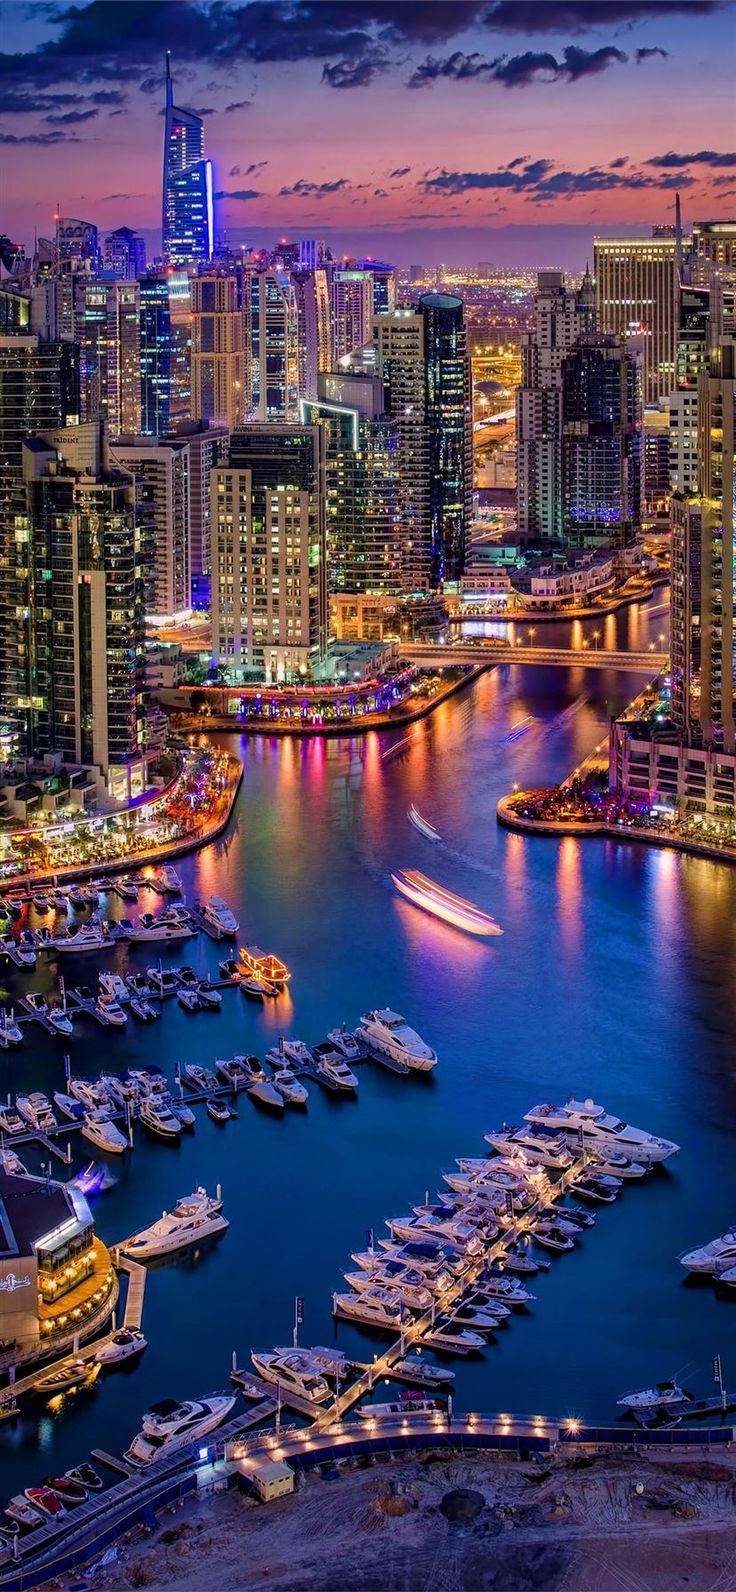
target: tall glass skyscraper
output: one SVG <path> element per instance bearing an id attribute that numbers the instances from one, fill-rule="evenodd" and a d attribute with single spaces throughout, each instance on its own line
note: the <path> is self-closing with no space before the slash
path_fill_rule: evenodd
<path id="1" fill-rule="evenodd" d="M 189 111 L 174 106 L 169 54 L 167 54 L 165 119 L 163 161 L 162 241 L 165 261 L 175 266 L 204 263 L 212 258 L 214 235 L 212 163 L 204 157 L 204 125 L 202 119 Z"/>
<path id="2" fill-rule="evenodd" d="M 466 348 L 463 301 L 455 296 L 441 293 L 428 293 L 419 300 L 425 327 L 426 415 L 429 445 L 429 482 L 431 581 L 433 588 L 462 577 L 472 504 L 472 447 L 470 369 Z"/>

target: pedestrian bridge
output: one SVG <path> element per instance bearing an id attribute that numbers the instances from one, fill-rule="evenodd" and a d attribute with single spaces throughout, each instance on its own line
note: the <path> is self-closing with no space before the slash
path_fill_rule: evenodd
<path id="1" fill-rule="evenodd" d="M 643 651 L 614 651 L 590 647 L 574 648 L 534 646 L 520 643 L 514 645 L 490 639 L 469 643 L 400 643 L 400 658 L 423 668 L 468 664 L 484 667 L 494 664 L 515 664 L 603 669 L 655 675 L 668 668 L 669 654 L 651 648 Z"/>

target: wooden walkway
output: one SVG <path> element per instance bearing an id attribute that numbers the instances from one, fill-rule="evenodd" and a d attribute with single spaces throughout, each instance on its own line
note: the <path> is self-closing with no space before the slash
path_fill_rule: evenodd
<path id="1" fill-rule="evenodd" d="M 128 1284 L 124 1316 L 123 1327 L 129 1330 L 140 1330 L 142 1321 L 143 1306 L 147 1276 L 146 1268 L 138 1263 L 118 1254 L 117 1263 L 120 1270 L 125 1271 L 128 1276 Z"/>

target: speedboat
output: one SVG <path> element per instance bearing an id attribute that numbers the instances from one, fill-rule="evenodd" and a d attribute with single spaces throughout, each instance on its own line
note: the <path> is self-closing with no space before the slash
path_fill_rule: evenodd
<path id="1" fill-rule="evenodd" d="M 137 996 L 130 996 L 130 1009 L 137 1019 L 145 1023 L 149 1023 L 158 1019 L 161 1015 L 159 1009 L 150 1004 L 150 1002 Z"/>
<path id="2" fill-rule="evenodd" d="M 74 1031 L 72 1019 L 65 1006 L 48 1006 L 46 1013 L 46 1021 L 53 1031 L 60 1036 L 67 1037 L 71 1036 Z"/>
<path id="3" fill-rule="evenodd" d="M 26 1125 L 16 1110 L 14 1110 L 9 1104 L 5 1106 L 0 1106 L 0 1131 L 12 1135 L 22 1133 L 26 1131 Z"/>
<path id="4" fill-rule="evenodd" d="M 123 1005 L 130 1001 L 130 991 L 123 978 L 118 974 L 108 971 L 104 971 L 99 974 L 99 984 L 101 992 L 119 1005 Z"/>
<path id="5" fill-rule="evenodd" d="M 455 1373 L 443 1367 L 426 1362 L 418 1358 L 410 1357 L 405 1358 L 395 1362 L 392 1368 L 392 1374 L 397 1377 L 404 1377 L 419 1385 L 438 1386 L 455 1381 Z"/>
<path id="6" fill-rule="evenodd" d="M 508 1309 L 498 1310 L 493 1308 L 487 1300 L 471 1299 L 453 1308 L 448 1317 L 449 1322 L 482 1333 L 491 1333 L 496 1330 L 501 1320 L 510 1315 Z"/>
<path id="7" fill-rule="evenodd" d="M 147 1348 L 147 1341 L 137 1326 L 123 1326 L 118 1333 L 114 1333 L 108 1344 L 102 1344 L 94 1357 L 100 1366 L 117 1366 L 124 1360 L 131 1360 L 136 1355 L 142 1355 L 143 1348 Z"/>
<path id="8" fill-rule="evenodd" d="M 151 1134 L 165 1141 L 174 1141 L 179 1139 L 181 1134 L 181 1123 L 168 1106 L 150 1095 L 142 1099 L 139 1110 L 139 1119 L 141 1123 Z"/>
<path id="9" fill-rule="evenodd" d="M 101 992 L 96 1002 L 93 1013 L 104 1026 L 124 1027 L 127 1021 L 127 1012 L 118 1003 L 116 999 Z"/>
<path id="10" fill-rule="evenodd" d="M 330 1391 L 327 1380 L 315 1370 L 314 1362 L 308 1351 L 294 1349 L 283 1352 L 276 1351 L 269 1353 L 251 1352 L 251 1360 L 256 1370 L 263 1379 L 299 1396 L 312 1404 L 319 1405 L 329 1397 Z"/>
<path id="11" fill-rule="evenodd" d="M 54 1091 L 54 1103 L 63 1116 L 78 1123 L 84 1118 L 85 1108 L 79 1100 L 68 1094 L 61 1091 Z"/>
<path id="12" fill-rule="evenodd" d="M 299 1039 L 288 1039 L 281 1037 L 276 1045 L 269 1050 L 266 1055 L 266 1060 L 274 1067 L 282 1065 L 293 1066 L 307 1066 L 311 1068 L 313 1059 L 312 1054 L 307 1045 Z"/>
<path id="13" fill-rule="evenodd" d="M 548 1104 L 537 1106 L 524 1115 L 526 1121 L 551 1127 L 579 1139 L 582 1130 L 583 1144 L 589 1149 L 602 1148 L 620 1150 L 634 1161 L 650 1163 L 663 1161 L 679 1151 L 679 1146 L 673 1142 L 632 1126 L 610 1114 L 590 1098 L 580 1101 L 570 1098 L 563 1106 Z"/>
<path id="14" fill-rule="evenodd" d="M 628 1410 L 641 1411 L 676 1408 L 693 1402 L 693 1395 L 679 1386 L 674 1379 L 658 1383 L 651 1387 L 628 1393 L 617 1400 L 617 1405 Z"/>
<path id="15" fill-rule="evenodd" d="M 402 1323 L 403 1305 L 394 1290 L 376 1288 L 359 1294 L 333 1294 L 333 1315 L 380 1328 L 400 1331 Z"/>
<path id="16" fill-rule="evenodd" d="M 293 1073 L 288 1067 L 274 1066 L 273 1085 L 282 1097 L 285 1103 L 296 1107 L 306 1105 L 308 1098 L 308 1090 Z"/>
<path id="17" fill-rule="evenodd" d="M 369 1422 L 377 1420 L 401 1420 L 408 1415 L 415 1416 L 419 1415 L 436 1416 L 447 1414 L 446 1404 L 439 1399 L 423 1398 L 417 1395 L 403 1394 L 395 1401 L 363 1405 L 356 1410 L 357 1416 Z"/>
<path id="18" fill-rule="evenodd" d="M 536 1274 L 539 1270 L 548 1268 L 550 1263 L 533 1256 L 525 1249 L 512 1247 L 505 1251 L 503 1264 L 505 1271 L 522 1276 Z"/>
<path id="19" fill-rule="evenodd" d="M 239 923 L 234 914 L 223 899 L 212 895 L 207 902 L 203 913 L 202 926 L 211 937 L 217 940 L 236 937 L 239 929 Z"/>
<path id="20" fill-rule="evenodd" d="M 588 1200 L 601 1203 L 614 1203 L 621 1185 L 618 1179 L 605 1176 L 583 1174 L 568 1186 L 571 1191 Z"/>
<path id="21" fill-rule="evenodd" d="M 32 1091 L 31 1093 L 18 1095 L 16 1099 L 17 1111 L 29 1127 L 37 1131 L 46 1132 L 57 1127 L 58 1123 L 47 1098 L 41 1091 Z"/>
<path id="22" fill-rule="evenodd" d="M 533 1301 L 535 1297 L 522 1284 L 493 1271 L 485 1272 L 477 1281 L 477 1291 L 508 1305 L 525 1305 Z"/>
<path id="23" fill-rule="evenodd" d="M 486 1340 L 480 1333 L 452 1321 L 436 1321 L 428 1333 L 424 1333 L 424 1343 L 446 1352 L 464 1355 L 486 1348 Z"/>
<path id="24" fill-rule="evenodd" d="M 182 890 L 182 882 L 175 868 L 170 865 L 163 865 L 160 870 L 159 878 L 162 885 L 167 893 L 176 894 L 180 894 Z"/>
<path id="25" fill-rule="evenodd" d="M 220 991 L 205 981 L 199 984 L 197 992 L 201 1007 L 207 1010 L 220 1011 L 222 1004 L 222 996 Z"/>
<path id="26" fill-rule="evenodd" d="M 535 1230 L 535 1240 L 544 1247 L 556 1252 L 569 1251 L 573 1249 L 575 1244 L 574 1237 L 568 1232 L 564 1231 L 559 1224 L 545 1223 L 540 1223 Z"/>
<path id="27" fill-rule="evenodd" d="M 132 1236 L 120 1246 L 122 1253 L 135 1260 L 147 1260 L 189 1248 L 227 1229 L 229 1222 L 222 1214 L 222 1201 L 218 1193 L 214 1200 L 202 1189 L 197 1189 L 193 1195 L 179 1200 L 171 1213 L 164 1212 L 160 1218 L 149 1227 Z"/>
<path id="28" fill-rule="evenodd" d="M 2 1008 L 0 1015 L 0 1047 L 6 1050 L 14 1046 L 20 1045 L 23 1039 L 22 1031 L 14 1019 L 13 1009 L 9 1013 L 7 1008 Z"/>
<path id="29" fill-rule="evenodd" d="M 164 1400 L 152 1406 L 144 1417 L 142 1430 L 136 1437 L 124 1457 L 133 1466 L 142 1467 L 160 1458 L 165 1458 L 185 1445 L 195 1443 L 217 1428 L 226 1418 L 235 1403 L 235 1395 L 212 1395 L 199 1401 Z"/>
<path id="30" fill-rule="evenodd" d="M 218 1085 L 215 1075 L 208 1069 L 198 1064 L 192 1063 L 186 1063 L 183 1070 L 183 1081 L 192 1089 L 205 1092 L 217 1089 Z"/>
<path id="31" fill-rule="evenodd" d="M 536 1130 L 522 1127 L 505 1127 L 496 1132 L 484 1135 L 485 1139 L 494 1149 L 502 1153 L 517 1150 L 532 1154 L 543 1166 L 564 1171 L 572 1165 L 573 1156 L 564 1135 L 552 1129 L 545 1130 L 542 1126 Z"/>
<path id="32" fill-rule="evenodd" d="M 403 1063 L 407 1069 L 426 1072 L 434 1068 L 437 1062 L 437 1055 L 406 1022 L 402 1016 L 388 1008 L 371 1010 L 362 1016 L 355 1036 L 370 1051 L 375 1051 L 388 1056 L 394 1063 Z"/>
<path id="33" fill-rule="evenodd" d="M 25 1495 L 17 1495 L 9 1500 L 5 1506 L 5 1513 L 11 1522 L 17 1525 L 22 1525 L 28 1529 L 38 1529 L 41 1523 L 41 1512 L 36 1507 L 31 1505 Z"/>
<path id="34" fill-rule="evenodd" d="M 263 1104 L 280 1111 L 284 1109 L 284 1101 L 282 1096 L 266 1073 L 258 1057 L 252 1056 L 236 1056 L 227 1060 L 215 1061 L 216 1070 L 226 1084 L 234 1090 L 245 1089 L 251 1097 Z"/>
<path id="35" fill-rule="evenodd" d="M 78 1358 L 69 1364 L 38 1378 L 33 1385 L 33 1391 L 44 1396 L 54 1396 L 80 1386 L 91 1386 L 99 1374 L 99 1367 L 92 1361 L 88 1361 Z"/>
<path id="36" fill-rule="evenodd" d="M 167 1095 L 167 1102 L 175 1116 L 177 1117 L 183 1128 L 190 1130 L 194 1129 L 196 1125 L 196 1119 L 195 1115 L 181 1095 L 177 1096 Z"/>
<path id="37" fill-rule="evenodd" d="M 219 1124 L 223 1124 L 230 1120 L 234 1113 L 224 1100 L 211 1096 L 207 1099 L 206 1108 L 208 1114 L 213 1120 Z"/>
<path id="38" fill-rule="evenodd" d="M 58 1518 L 65 1513 L 65 1506 L 59 1494 L 48 1486 L 38 1486 L 25 1489 L 25 1497 L 32 1506 L 43 1514 L 51 1518 Z"/>
<path id="39" fill-rule="evenodd" d="M 143 974 L 132 973 L 125 976 L 124 982 L 132 997 L 147 1000 L 154 994 L 154 988 L 151 984 L 147 976 Z"/>
<path id="40" fill-rule="evenodd" d="M 407 815 L 414 828 L 426 838 L 434 842 L 439 842 L 441 837 L 437 829 L 427 820 L 421 815 L 415 805 L 411 804 L 407 811 Z"/>
<path id="41" fill-rule="evenodd" d="M 93 1109 L 86 1113 L 81 1128 L 81 1133 L 83 1137 L 98 1148 L 108 1153 L 117 1154 L 123 1153 L 127 1147 L 127 1142 L 123 1135 L 102 1109 L 98 1110 Z"/>
<path id="42" fill-rule="evenodd" d="M 449 891 L 416 870 L 400 870 L 390 875 L 397 890 L 414 905 L 431 915 L 467 933 L 477 936 L 501 936 L 503 931 L 494 918 L 484 912 L 473 903 Z"/>
<path id="43" fill-rule="evenodd" d="M 253 975 L 249 975 L 239 978 L 240 987 L 243 993 L 249 998 L 262 1001 L 267 997 L 274 997 L 279 993 L 274 985 L 270 985 L 266 980 Z M 239 971 L 243 971 L 239 966 Z"/>
<path id="44" fill-rule="evenodd" d="M 84 1462 L 78 1466 L 71 1468 L 65 1474 L 70 1480 L 78 1480 L 90 1492 L 102 1491 L 104 1485 L 103 1480 L 89 1463 Z"/>
<path id="45" fill-rule="evenodd" d="M 197 1013 L 202 1009 L 202 1005 L 198 991 L 184 987 L 177 992 L 177 998 L 181 1006 L 190 1013 Z"/>
<path id="46" fill-rule="evenodd" d="M 238 978 L 239 974 L 239 965 L 236 958 L 231 957 L 226 957 L 218 963 L 219 972 L 222 978 L 232 981 Z"/>
<path id="47" fill-rule="evenodd" d="M 364 1052 L 355 1035 L 348 1030 L 344 1024 L 328 1031 L 327 1040 L 334 1050 L 340 1053 L 348 1063 L 363 1060 Z"/>
<path id="48" fill-rule="evenodd" d="M 736 1264 L 736 1227 L 714 1239 L 707 1244 L 683 1253 L 679 1256 L 680 1264 L 689 1271 L 695 1273 L 721 1273 Z"/>
<path id="49" fill-rule="evenodd" d="M 351 1071 L 343 1057 L 333 1047 L 329 1042 L 323 1042 L 314 1046 L 313 1057 L 317 1079 L 333 1092 L 347 1093 L 356 1091 L 358 1087 L 358 1080 L 355 1074 Z"/>

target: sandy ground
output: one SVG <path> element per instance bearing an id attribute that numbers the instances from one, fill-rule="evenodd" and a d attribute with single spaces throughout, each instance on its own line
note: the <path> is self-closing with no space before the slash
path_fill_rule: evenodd
<path id="1" fill-rule="evenodd" d="M 638 1455 L 596 1459 L 583 1469 L 561 1456 L 544 1467 L 481 1455 L 461 1458 L 427 1454 L 400 1462 L 345 1469 L 332 1481 L 311 1473 L 296 1495 L 262 1506 L 235 1492 L 188 1502 L 162 1515 L 152 1532 L 139 1527 L 120 1543 L 116 1562 L 83 1577 L 86 1586 L 114 1592 L 143 1587 L 155 1592 L 234 1592 L 269 1586 L 277 1592 L 498 1592 L 671 1592 L 685 1586 L 692 1592 L 733 1592 L 736 1587 L 736 1454 L 699 1452 L 682 1458 Z M 460 1488 L 477 1494 L 473 1521 L 448 1520 L 440 1507 L 449 1491 Z M 80 1576 L 73 1576 L 52 1586 L 80 1586 Z"/>

